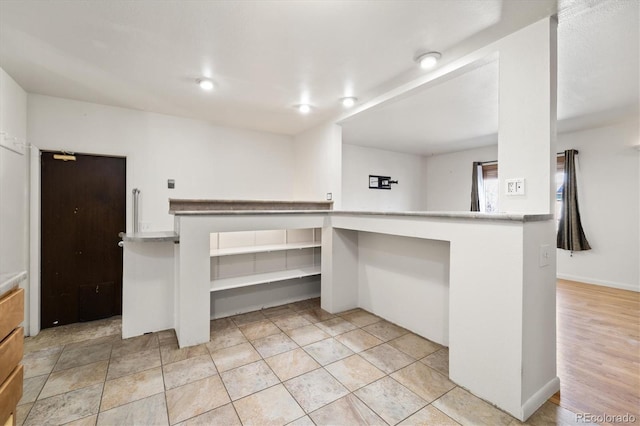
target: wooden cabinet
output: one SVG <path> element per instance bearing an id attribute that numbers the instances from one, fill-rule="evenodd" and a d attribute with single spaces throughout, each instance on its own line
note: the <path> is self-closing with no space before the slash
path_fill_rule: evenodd
<path id="1" fill-rule="evenodd" d="M 23 366 L 19 364 L 23 356 L 23 346 L 24 336 L 22 327 L 18 327 L 24 319 L 24 289 L 13 289 L 0 298 L 0 424 L 5 425 L 15 424 L 15 413 L 17 404 L 22 397 L 23 389 Z"/>

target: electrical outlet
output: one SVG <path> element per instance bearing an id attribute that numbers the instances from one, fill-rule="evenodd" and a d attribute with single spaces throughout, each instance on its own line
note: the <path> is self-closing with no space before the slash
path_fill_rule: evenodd
<path id="1" fill-rule="evenodd" d="M 333 193 L 330 192 L 326 193 L 326 200 L 332 200 L 332 194 Z"/>
<path id="2" fill-rule="evenodd" d="M 510 179 L 506 180 L 506 195 L 525 195 L 525 178 L 517 178 L 515 179 Z"/>
<path id="3" fill-rule="evenodd" d="M 539 253 L 539 267 L 544 267 L 549 265 L 550 263 L 551 253 L 551 249 L 550 245 L 546 244 L 540 246 Z"/>

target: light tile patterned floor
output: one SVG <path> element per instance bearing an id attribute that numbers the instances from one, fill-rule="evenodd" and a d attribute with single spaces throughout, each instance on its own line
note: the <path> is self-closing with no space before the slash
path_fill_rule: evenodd
<path id="1" fill-rule="evenodd" d="M 448 379 L 448 350 L 360 309 L 333 315 L 320 309 L 319 298 L 211 321 L 211 342 L 198 346 L 179 350 L 175 333 L 169 330 L 124 340 L 120 338 L 120 318 L 115 318 L 45 330 L 35 337 L 25 339 L 25 368 L 24 395 L 18 408 L 18 425 L 70 424 L 77 425 L 180 425 L 203 424 L 236 425 L 350 425 L 420 424 L 517 425 L 521 423 L 457 386 Z M 529 420 L 529 424 L 573 424 L 574 414 L 548 402 Z"/>

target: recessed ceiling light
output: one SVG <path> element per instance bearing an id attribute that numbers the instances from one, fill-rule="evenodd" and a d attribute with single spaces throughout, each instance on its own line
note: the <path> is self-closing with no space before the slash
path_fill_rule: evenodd
<path id="1" fill-rule="evenodd" d="M 295 106 L 301 114 L 308 114 L 311 110 L 311 106 L 307 104 L 300 104 Z"/>
<path id="2" fill-rule="evenodd" d="M 208 91 L 212 90 L 214 88 L 214 84 L 213 83 L 210 79 L 204 78 L 200 79 L 198 79 L 197 82 L 201 89 Z"/>
<path id="3" fill-rule="evenodd" d="M 419 64 L 422 69 L 429 69 L 433 68 L 441 57 L 441 53 L 437 52 L 430 52 L 419 55 L 414 60 Z"/>
<path id="4" fill-rule="evenodd" d="M 340 99 L 341 102 L 344 107 L 349 108 L 354 106 L 357 100 L 357 98 L 355 97 L 344 97 Z"/>

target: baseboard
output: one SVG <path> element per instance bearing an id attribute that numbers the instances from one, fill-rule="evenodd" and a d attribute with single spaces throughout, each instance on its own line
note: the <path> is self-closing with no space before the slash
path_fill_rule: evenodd
<path id="1" fill-rule="evenodd" d="M 518 419 L 524 422 L 537 410 L 553 395 L 560 390 L 560 379 L 556 376 L 541 388 L 530 398 L 522 405 L 522 418 Z"/>
<path id="2" fill-rule="evenodd" d="M 629 284 L 606 281 L 584 277 L 577 276 L 568 274 L 557 273 L 556 275 L 558 279 L 562 279 L 596 285 L 625 290 L 637 292 L 640 292 L 640 288 Z"/>

